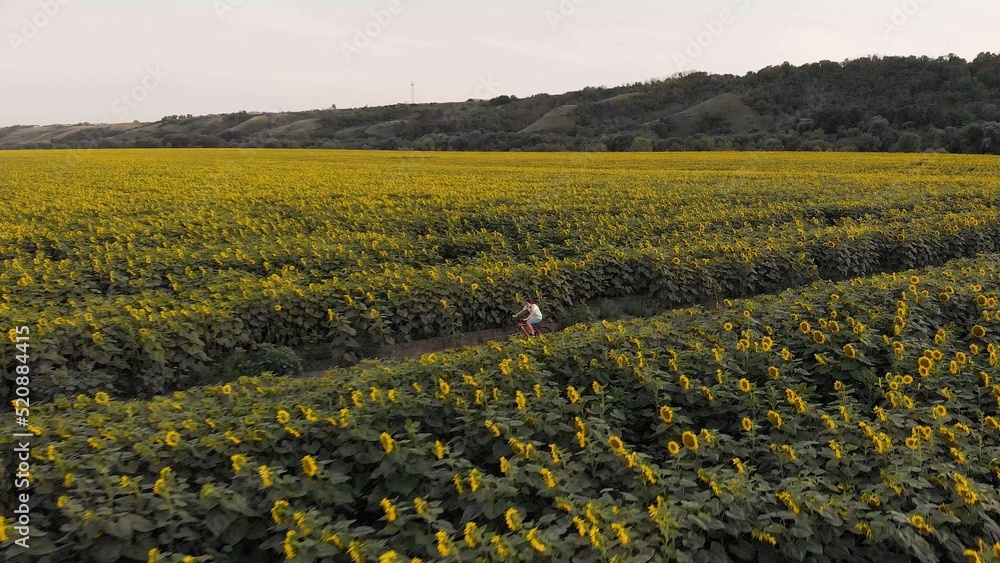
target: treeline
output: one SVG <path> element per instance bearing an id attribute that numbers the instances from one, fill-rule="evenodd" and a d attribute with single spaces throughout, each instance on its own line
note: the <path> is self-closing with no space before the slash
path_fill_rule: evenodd
<path id="1" fill-rule="evenodd" d="M 521 99 L 511 96 L 444 104 L 406 104 L 369 108 L 261 114 L 241 112 L 220 116 L 171 116 L 128 132 L 100 126 L 79 129 L 51 140 L 16 144 L 16 148 L 89 148 L 228 147 L 486 151 L 772 150 L 811 151 L 911 152 L 930 151 L 957 153 L 1000 154 L 1000 54 L 982 53 L 971 62 L 954 55 L 943 57 L 871 57 L 842 62 L 825 61 L 796 67 L 787 63 L 739 76 L 696 73 L 611 88 L 591 88 L 555 96 L 543 94 Z M 714 103 L 722 94 L 735 94 L 735 104 Z M 11 148 L 2 138 L 16 128 L 0 129 L 0 146 Z M 564 116 L 550 120 L 546 114 L 559 107 Z"/>

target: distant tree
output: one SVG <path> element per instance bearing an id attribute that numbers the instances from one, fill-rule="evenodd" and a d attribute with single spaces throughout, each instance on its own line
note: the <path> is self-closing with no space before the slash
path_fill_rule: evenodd
<path id="1" fill-rule="evenodd" d="M 652 143 L 651 139 L 643 136 L 637 136 L 633 141 L 630 150 L 634 152 L 648 152 L 652 151 Z"/>
<path id="2" fill-rule="evenodd" d="M 662 118 L 654 123 L 652 126 L 652 130 L 659 136 L 664 139 L 668 138 L 672 132 L 676 129 L 676 127 L 673 121 L 667 118 Z"/>
<path id="3" fill-rule="evenodd" d="M 695 151 L 709 151 L 713 150 L 715 143 L 714 139 L 710 136 L 705 134 L 700 134 L 688 143 L 688 149 Z"/>
<path id="4" fill-rule="evenodd" d="M 762 141 L 760 146 L 760 150 L 767 151 L 780 151 L 784 149 L 784 145 L 780 139 L 774 137 L 770 137 Z"/>
<path id="5" fill-rule="evenodd" d="M 893 150 L 897 152 L 912 153 L 921 151 L 922 139 L 918 134 L 912 132 L 902 133 Z"/>
<path id="6" fill-rule="evenodd" d="M 435 144 L 433 139 L 429 136 L 425 136 L 412 141 L 411 146 L 412 150 L 423 151 L 431 151 L 435 150 Z"/>
<path id="7" fill-rule="evenodd" d="M 163 142 L 159 139 L 154 137 L 141 137 L 135 140 L 135 146 L 141 148 L 160 148 L 163 146 Z"/>
<path id="8" fill-rule="evenodd" d="M 988 122 L 983 125 L 983 138 L 981 144 L 984 153 L 991 154 L 1000 154 L 1000 122 Z"/>
<path id="9" fill-rule="evenodd" d="M 634 141 L 635 135 L 624 133 L 619 133 L 609 136 L 603 140 L 609 151 L 614 152 L 623 152 L 629 150 Z"/>
<path id="10" fill-rule="evenodd" d="M 878 147 L 874 150 L 888 150 L 896 140 L 898 138 L 898 134 L 891 124 L 889 120 L 884 117 L 879 115 L 874 117 L 869 120 L 867 133 L 878 140 Z"/>
<path id="11" fill-rule="evenodd" d="M 864 152 L 874 152 L 879 150 L 880 142 L 878 138 L 868 133 L 862 133 L 851 139 L 852 143 L 856 146 L 859 151 Z"/>
<path id="12" fill-rule="evenodd" d="M 220 137 L 213 135 L 209 135 L 197 134 L 192 137 L 191 146 L 193 147 L 208 148 L 216 148 L 224 145 L 223 141 Z"/>
<path id="13" fill-rule="evenodd" d="M 807 133 L 817 128 L 814 120 L 810 119 L 800 119 L 796 125 L 796 131 L 801 134 Z"/>
<path id="14" fill-rule="evenodd" d="M 983 125 L 977 123 L 973 123 L 962 128 L 960 137 L 961 141 L 961 152 L 968 153 L 978 153 L 983 152 L 984 136 L 985 131 Z"/>
<path id="15" fill-rule="evenodd" d="M 191 139 L 188 135 L 176 133 L 168 135 L 163 138 L 164 146 L 175 148 L 189 147 L 191 143 Z"/>

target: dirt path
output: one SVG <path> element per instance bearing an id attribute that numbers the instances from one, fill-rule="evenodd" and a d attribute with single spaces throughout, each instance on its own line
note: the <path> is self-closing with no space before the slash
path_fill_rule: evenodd
<path id="1" fill-rule="evenodd" d="M 491 341 L 503 342 L 510 338 L 512 331 L 500 329 L 490 329 L 476 332 L 463 333 L 459 338 L 445 337 L 440 337 L 400 343 L 390 346 L 386 346 L 373 356 L 364 359 L 389 360 L 398 360 L 415 359 L 429 353 L 471 346 L 481 345 Z M 314 377 L 324 375 L 330 368 L 323 369 L 324 362 L 319 360 L 306 363 L 304 377 Z"/>
<path id="2" fill-rule="evenodd" d="M 606 320 L 612 321 L 633 319 L 639 317 L 649 317 L 664 312 L 664 308 L 645 296 L 630 296 L 628 297 L 600 299 L 584 304 L 567 314 L 557 322 L 547 323 L 555 332 L 578 323 L 591 323 Z M 469 346 L 481 345 L 491 341 L 503 342 L 509 339 L 514 330 L 512 326 L 508 329 L 493 329 L 464 333 L 458 338 L 440 337 L 400 343 L 384 347 L 364 359 L 389 360 L 402 360 L 418 358 L 425 354 Z M 304 376 L 309 377 L 321 376 L 331 369 L 328 353 L 324 346 L 310 349 L 297 350 L 304 363 Z"/>

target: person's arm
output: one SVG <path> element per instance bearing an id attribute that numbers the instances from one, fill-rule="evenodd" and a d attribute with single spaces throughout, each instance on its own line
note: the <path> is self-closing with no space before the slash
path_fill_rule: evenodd
<path id="1" fill-rule="evenodd" d="M 529 311 L 528 306 L 526 306 L 512 316 L 512 318 L 516 318 L 525 312 L 528 311 L 530 315 L 530 309 Z"/>

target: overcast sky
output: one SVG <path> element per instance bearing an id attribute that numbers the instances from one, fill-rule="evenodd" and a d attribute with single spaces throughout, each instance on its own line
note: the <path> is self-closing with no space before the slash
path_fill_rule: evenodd
<path id="1" fill-rule="evenodd" d="M 508 94 L 560 93 L 589 86 L 611 86 L 657 78 L 688 70 L 739 74 L 788 61 L 794 64 L 877 55 L 959 55 L 970 60 L 983 51 L 1000 52 L 1000 3 L 995 0 L 706 0 L 685 2 L 642 0 L 279 0 L 0 0 L 0 125 L 91 122 L 154 121 L 171 114 L 206 114 L 239 111 L 275 111 L 390 104 L 409 101 L 414 81 L 416 101 L 457 101 Z"/>

